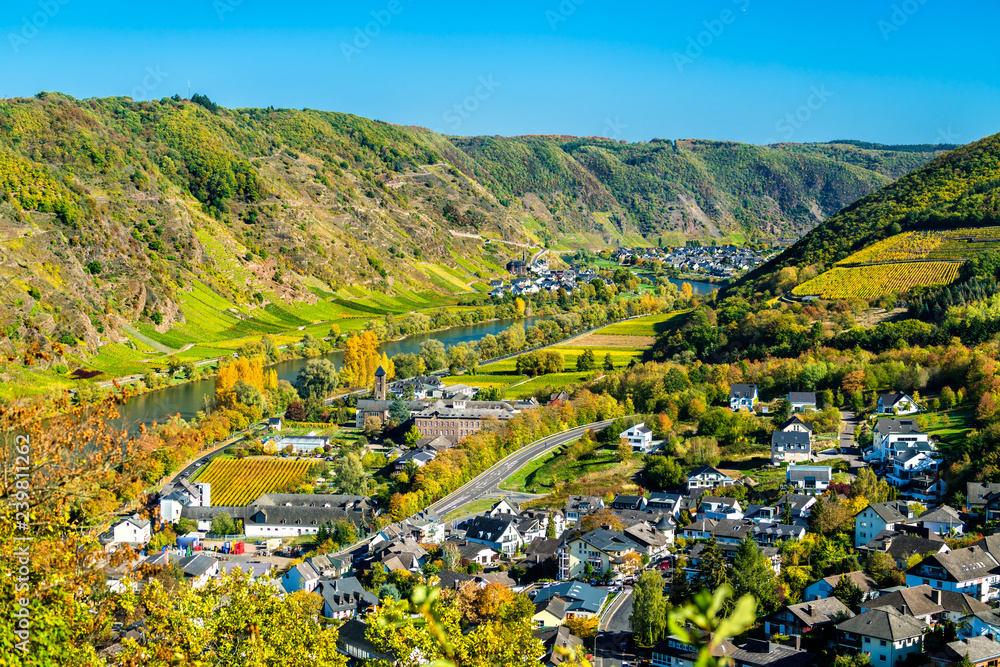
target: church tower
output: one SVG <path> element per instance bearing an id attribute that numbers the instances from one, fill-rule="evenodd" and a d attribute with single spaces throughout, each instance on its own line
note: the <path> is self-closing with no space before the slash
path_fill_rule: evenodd
<path id="1" fill-rule="evenodd" d="M 380 364 L 378 369 L 376 370 L 374 380 L 374 399 L 380 401 L 387 400 L 387 376 L 386 372 Z"/>

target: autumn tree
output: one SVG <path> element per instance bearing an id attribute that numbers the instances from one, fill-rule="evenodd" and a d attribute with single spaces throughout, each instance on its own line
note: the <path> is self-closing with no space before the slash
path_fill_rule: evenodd
<path id="1" fill-rule="evenodd" d="M 581 519 L 580 523 L 582 530 L 589 532 L 603 527 L 608 525 L 612 531 L 619 531 L 623 530 L 625 526 L 619 517 L 609 508 L 606 507 L 586 515 Z"/>
<path id="2" fill-rule="evenodd" d="M 374 383 L 374 374 L 380 364 L 382 358 L 378 351 L 378 339 L 374 332 L 365 331 L 360 334 L 349 336 L 345 343 L 342 373 L 342 379 L 345 385 L 352 387 L 371 387 Z"/>

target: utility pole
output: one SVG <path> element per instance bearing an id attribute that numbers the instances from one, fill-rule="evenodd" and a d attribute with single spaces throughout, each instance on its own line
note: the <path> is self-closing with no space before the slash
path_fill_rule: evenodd
<path id="1" fill-rule="evenodd" d="M 190 100 L 191 98 L 191 85 L 189 80 L 188 83 L 188 92 L 187 99 Z"/>

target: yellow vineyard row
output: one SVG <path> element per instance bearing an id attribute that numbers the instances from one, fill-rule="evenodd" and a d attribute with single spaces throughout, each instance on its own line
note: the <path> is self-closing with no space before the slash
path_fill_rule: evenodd
<path id="1" fill-rule="evenodd" d="M 288 483 L 308 472 L 310 465 L 309 461 L 261 458 L 213 460 L 198 477 L 197 481 L 210 483 L 212 504 L 220 506 L 244 506 L 255 500 L 262 494 L 278 492 Z"/>
<path id="2" fill-rule="evenodd" d="M 958 278 L 960 264 L 953 262 L 920 262 L 914 263 L 879 265 L 856 267 L 836 267 L 796 287 L 792 292 L 797 295 L 818 295 L 824 298 L 844 298 L 873 299 L 889 294 L 903 293 L 915 287 L 949 284 Z"/>

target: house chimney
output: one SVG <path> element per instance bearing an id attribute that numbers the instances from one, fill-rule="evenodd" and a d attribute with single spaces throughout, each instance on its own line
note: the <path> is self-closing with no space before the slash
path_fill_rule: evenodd
<path id="1" fill-rule="evenodd" d="M 932 589 L 932 599 L 934 603 L 940 606 L 942 603 L 942 594 L 941 590 L 937 589 Z"/>
<path id="2" fill-rule="evenodd" d="M 807 613 L 808 613 L 810 617 L 814 615 L 814 611 L 815 607 L 811 602 L 807 607 Z"/>
<path id="3" fill-rule="evenodd" d="M 793 648 L 797 651 L 801 651 L 801 635 L 794 635 L 792 639 L 793 639 Z"/>

